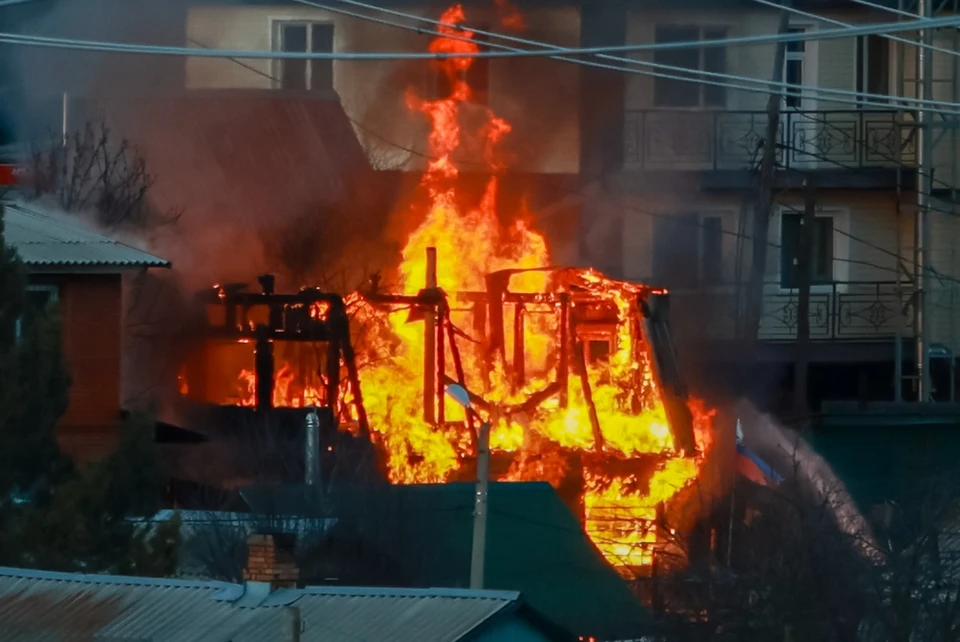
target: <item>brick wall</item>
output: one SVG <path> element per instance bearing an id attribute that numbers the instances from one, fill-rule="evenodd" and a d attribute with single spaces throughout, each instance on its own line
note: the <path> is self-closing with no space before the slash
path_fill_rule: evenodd
<path id="1" fill-rule="evenodd" d="M 122 300 L 121 279 L 120 275 L 81 275 L 33 276 L 31 282 L 56 285 L 58 289 L 64 354 L 71 380 L 68 410 L 59 422 L 58 437 L 61 447 L 74 458 L 81 461 L 99 458 L 108 453 L 116 442 L 120 424 L 120 389 Z"/>
<path id="2" fill-rule="evenodd" d="M 294 541 L 292 537 L 284 535 L 258 534 L 251 536 L 248 540 L 248 553 L 247 564 L 243 574 L 245 581 L 262 582 L 269 582 L 273 588 L 286 587 L 295 587 L 299 580 L 299 571 L 293 555 Z"/>

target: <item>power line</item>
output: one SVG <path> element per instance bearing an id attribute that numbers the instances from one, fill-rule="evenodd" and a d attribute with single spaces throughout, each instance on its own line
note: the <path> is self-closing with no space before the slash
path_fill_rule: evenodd
<path id="1" fill-rule="evenodd" d="M 400 60 L 438 60 L 483 58 L 550 57 L 556 50 L 488 51 L 474 52 L 307 52 L 263 51 L 214 49 L 202 50 L 186 47 L 155 45 L 142 45 L 0 33 L 0 42 L 16 45 L 150 55 L 191 56 L 222 58 L 309 60 L 391 61 Z M 740 37 L 676 42 L 569 48 L 563 50 L 564 54 L 575 55 L 675 50 L 738 46 L 823 40 L 948 27 L 960 27 L 960 15 L 941 18 L 928 18 L 812 32 L 745 36 Z M 446 25 L 451 28 L 463 29 L 455 25 Z"/>
<path id="2" fill-rule="evenodd" d="M 843 27 L 854 27 L 854 24 L 838 20 L 787 6 L 780 3 L 769 0 L 752 0 L 759 4 L 782 10 L 802 17 Z M 884 34 L 877 34 L 881 37 L 891 41 L 898 42 L 942 53 L 953 56 L 960 56 L 960 52 L 927 44 L 906 38 Z M 860 2 L 860 4 L 875 7 L 872 3 Z M 914 18 L 918 17 L 913 14 L 904 13 L 904 15 L 908 15 Z M 901 13 L 896 10 L 890 10 L 896 13 Z M 859 0 L 850 0 L 856 2 Z"/>
<path id="3" fill-rule="evenodd" d="M 593 56 L 599 59 L 629 65 L 630 69 L 615 65 L 610 65 L 568 56 L 573 50 L 548 43 L 474 28 L 463 25 L 455 25 L 405 12 L 381 7 L 356 0 L 335 0 L 336 2 L 404 19 L 502 40 L 551 51 L 555 54 L 544 56 L 550 59 L 607 70 L 662 78 L 768 95 L 772 88 L 781 88 L 784 96 L 803 98 L 814 96 L 828 98 L 833 102 L 861 107 L 867 106 L 890 109 L 891 95 L 798 84 L 703 70 L 699 70 L 632 58 L 601 54 Z M 450 34 L 411 25 L 394 22 L 366 14 L 358 13 L 307 0 L 292 0 L 299 4 L 371 22 L 454 40 L 478 43 L 473 37 Z M 896 101 L 903 105 L 926 105 L 932 107 L 960 110 L 960 103 L 904 97 L 896 97 Z M 484 47 L 517 52 L 530 51 L 494 42 L 483 42 Z M 659 73 L 632 68 L 643 67 L 677 73 Z M 960 111 L 947 112 L 940 113 L 960 116 Z M 733 84 L 729 81 L 749 84 Z M 713 81 L 704 78 L 718 79 Z"/>
<path id="4" fill-rule="evenodd" d="M 851 2 L 870 8 L 906 17 L 917 18 L 918 14 L 913 13 L 885 6 L 866 0 L 848 0 Z"/>
<path id="5" fill-rule="evenodd" d="M 474 53 L 370 52 L 298 52 L 201 49 L 185 47 L 153 46 L 20 35 L 0 33 L 0 41 L 14 45 L 151 55 L 172 55 L 234 59 L 306 59 L 382 61 L 387 60 L 440 60 L 454 58 L 478 58 L 543 56 L 598 68 L 721 87 L 755 93 L 770 94 L 771 83 L 760 79 L 712 72 L 698 71 L 656 63 L 623 58 L 617 59 L 634 65 L 675 70 L 685 74 L 681 76 L 620 67 L 560 55 L 556 53 L 577 55 L 605 51 L 641 51 L 736 44 L 743 44 L 744 38 L 586 48 L 556 48 L 532 50 L 488 44 L 501 51 L 483 51 Z M 889 108 L 889 95 L 883 95 L 783 83 L 783 95 L 801 97 L 813 94 L 830 94 L 838 96 L 855 96 L 856 100 L 833 98 L 833 102 Z M 844 31 L 843 37 L 866 30 L 870 33 L 876 32 L 879 26 L 816 32 L 816 36 L 796 33 L 783 35 L 793 40 L 823 39 L 832 34 L 837 37 Z M 901 102 L 914 103 L 952 109 L 957 111 L 940 110 L 942 114 L 960 116 L 960 104 L 943 101 L 922 101 L 902 97 Z M 698 76 L 711 76 L 753 83 L 753 86 L 711 81 Z M 746 38 L 754 42 L 767 42 L 771 36 L 752 36 Z M 423 28 L 394 24 L 392 26 L 411 29 L 423 33 Z M 314 3 L 301 3 L 332 11 L 338 10 Z M 960 25 L 960 17 L 953 18 L 931 19 L 952 21 Z M 451 35 L 437 33 L 442 37 L 462 39 Z M 356 14 L 357 18 L 374 19 Z M 905 23 L 891 23 L 899 27 Z M 534 41 L 526 41 L 543 46 Z"/>

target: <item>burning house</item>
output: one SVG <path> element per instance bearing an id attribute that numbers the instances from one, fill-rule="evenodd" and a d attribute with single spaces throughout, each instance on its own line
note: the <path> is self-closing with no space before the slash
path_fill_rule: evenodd
<path id="1" fill-rule="evenodd" d="M 444 395 L 446 385 L 455 382 L 466 388 L 490 422 L 493 479 L 550 481 L 581 520 L 585 530 L 610 563 L 630 575 L 650 567 L 655 547 L 679 527 L 688 528 L 698 517 L 692 495 L 705 496 L 697 484 L 711 451 L 714 414 L 685 393 L 666 324 L 668 292 L 654 287 L 612 280 L 591 269 L 554 267 L 547 241 L 526 211 L 497 211 L 497 192 L 506 163 L 498 148 L 512 127 L 487 106 L 473 102 L 466 74 L 471 58 L 449 58 L 437 63 L 449 81 L 450 95 L 429 101 L 410 88 L 406 104 L 430 124 L 430 163 L 402 216 L 409 233 L 398 264 L 344 299 L 307 286 L 295 294 L 276 294 L 273 277 L 261 277 L 259 293 L 238 285 L 217 285 L 204 293 L 210 324 L 201 351 L 181 370 L 181 393 L 195 400 L 258 415 L 292 412 L 292 425 L 303 425 L 304 407 L 324 407 L 324 450 L 349 456 L 328 440 L 349 436 L 358 444 L 372 444 L 375 453 L 364 470 L 397 485 L 469 480 L 474 477 L 478 425 Z M 431 51 L 478 52 L 471 32 L 450 26 L 430 46 Z M 460 158 L 485 164 L 485 188 L 478 200 L 461 188 Z M 463 8 L 457 5 L 441 16 L 451 26 L 465 20 Z"/>

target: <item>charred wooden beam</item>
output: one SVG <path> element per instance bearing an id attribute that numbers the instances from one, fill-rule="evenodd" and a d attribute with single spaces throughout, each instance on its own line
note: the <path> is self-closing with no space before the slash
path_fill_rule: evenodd
<path id="1" fill-rule="evenodd" d="M 517 304 L 514 309 L 513 332 L 514 337 L 513 354 L 513 382 L 514 390 L 521 390 L 525 382 L 525 352 L 524 329 L 524 308 L 522 304 Z"/>
<path id="2" fill-rule="evenodd" d="M 522 403 L 508 408 L 508 413 L 531 413 L 541 404 L 558 393 L 560 389 L 560 385 L 555 381 L 543 389 L 532 394 Z"/>
<path id="3" fill-rule="evenodd" d="M 436 328 L 437 312 L 435 308 L 426 312 L 424 319 L 423 388 L 422 392 L 423 414 L 424 421 L 429 424 L 434 424 L 437 418 L 435 398 L 437 387 L 437 373 Z M 427 247 L 426 252 L 425 290 L 437 289 L 437 253 L 435 247 Z"/>
<path id="4" fill-rule="evenodd" d="M 330 319 L 339 332 L 340 355 L 346 368 L 354 405 L 357 415 L 357 422 L 360 435 L 367 440 L 370 436 L 370 431 L 368 419 L 364 405 L 356 361 L 356 355 L 350 338 L 349 323 L 344 302 L 341 298 L 338 303 L 333 304 L 330 311 Z"/>
<path id="5" fill-rule="evenodd" d="M 459 349 L 455 340 L 455 330 L 450 315 L 450 311 L 447 307 L 445 310 L 445 326 L 456 377 L 456 382 L 466 389 L 465 374 Z M 471 439 L 471 444 L 475 456 L 478 452 L 479 442 L 479 437 L 474 413 L 466 413 L 466 420 Z M 444 386 L 448 385 L 450 378 L 445 376 L 441 378 Z"/>
<path id="6" fill-rule="evenodd" d="M 340 386 L 341 351 L 340 338 L 338 337 L 330 340 L 327 345 L 327 362 L 326 367 L 327 389 L 327 404 L 330 408 L 336 417 Z"/>
<path id="7" fill-rule="evenodd" d="M 268 411 L 272 406 L 274 383 L 274 364 L 273 345 L 269 337 L 268 327 L 262 325 L 257 327 L 257 336 L 255 350 L 255 393 L 256 407 L 258 411 Z"/>
<path id="8" fill-rule="evenodd" d="M 445 329 L 447 317 L 446 306 L 442 303 L 438 308 L 436 317 L 435 338 L 436 349 L 435 362 L 436 371 L 435 376 L 436 411 L 436 419 L 438 424 L 443 424 L 445 421 L 445 365 L 446 361 L 445 348 Z"/>
<path id="9" fill-rule="evenodd" d="M 569 369 L 568 360 L 569 356 L 570 310 L 570 303 L 568 295 L 562 293 L 559 304 L 559 348 L 557 371 L 557 382 L 559 386 L 559 408 L 566 408 L 568 404 L 568 381 Z"/>
<path id="10" fill-rule="evenodd" d="M 668 302 L 666 295 L 656 294 L 640 302 L 640 308 L 643 314 L 643 337 L 649 350 L 651 367 L 657 387 L 660 392 L 676 448 L 688 456 L 695 454 L 697 449 L 693 426 L 693 418 L 687 403 L 688 398 L 686 386 L 680 374 L 679 365 L 667 326 Z"/>
<path id="11" fill-rule="evenodd" d="M 505 337 L 503 304 L 509 281 L 510 273 L 498 272 L 486 275 L 486 299 L 488 307 L 488 315 L 490 326 L 490 333 L 488 358 L 491 363 L 495 362 L 498 355 L 502 362 L 506 362 L 505 351 Z"/>
<path id="12" fill-rule="evenodd" d="M 577 360 L 577 366 L 581 383 L 582 392 L 587 407 L 594 438 L 594 444 L 595 450 L 599 453 L 603 452 L 605 441 L 602 432 L 596 407 L 592 395 L 592 391 L 589 379 L 585 356 L 585 349 L 584 345 L 581 341 L 577 341 L 575 345 L 575 352 Z"/>

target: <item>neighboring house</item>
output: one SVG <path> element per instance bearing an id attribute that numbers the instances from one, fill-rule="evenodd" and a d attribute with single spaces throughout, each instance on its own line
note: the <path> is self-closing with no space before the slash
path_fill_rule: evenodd
<path id="1" fill-rule="evenodd" d="M 816 190 L 809 358 L 812 363 L 811 398 L 893 398 L 896 337 L 904 339 L 904 374 L 912 373 L 914 320 L 912 284 L 917 170 L 915 113 L 896 106 L 894 96 L 914 96 L 915 49 L 877 36 L 800 41 L 787 47 L 783 73 L 787 82 L 832 89 L 882 94 L 881 105 L 846 104 L 811 93 L 783 98 L 775 201 L 769 231 L 758 362 L 769 368 L 761 394 L 765 402 L 782 394 L 795 358 L 800 217 L 805 202 L 804 180 L 812 178 Z M 591 187 L 582 200 L 586 260 L 600 264 L 609 255 L 609 242 L 622 246 L 619 274 L 671 288 L 671 321 L 680 353 L 695 365 L 686 371 L 714 373 L 710 388 L 724 387 L 741 356 L 746 288 L 752 262 L 753 204 L 757 191 L 758 144 L 766 133 L 766 94 L 632 74 L 610 75 L 604 82 L 619 87 L 623 98 L 607 105 L 610 137 L 623 141 L 620 149 L 606 157 L 606 179 Z M 620 12 L 607 13 L 611 34 L 618 23 L 626 24 L 623 40 L 604 41 L 610 45 L 717 39 L 777 33 L 779 11 L 749 1 L 702 3 L 622 3 Z M 960 347 L 960 314 L 956 247 L 958 216 L 950 194 L 957 184 L 957 136 L 951 116 L 936 116 L 931 260 L 940 277 L 930 279 L 932 357 L 949 356 Z M 766 79 L 772 77 L 775 47 L 762 46 L 666 50 L 642 56 L 652 63 Z M 897 21 L 894 14 L 849 3 L 807 2 L 795 5 L 825 17 L 824 22 L 791 16 L 792 32 L 837 28 L 825 19 L 861 24 Z M 954 101 L 956 82 L 953 58 L 934 52 L 934 99 Z M 948 369 L 933 358 L 934 385 L 938 400 L 951 396 Z M 957 30 L 936 31 L 936 46 L 957 51 Z M 599 220 L 608 230 L 593 240 L 588 235 Z M 901 381 L 905 396 L 910 396 L 911 382 Z"/>
<path id="2" fill-rule="evenodd" d="M 430 99 L 449 96 L 449 84 L 442 69 L 426 61 L 286 61 L 252 60 L 242 64 L 226 59 L 191 58 L 186 61 L 186 86 L 191 89 L 243 88 L 318 95 L 337 93 L 374 163 L 381 167 L 423 168 L 426 160 L 397 146 L 426 152 L 426 121 L 422 115 L 410 112 L 406 105 L 407 90 L 414 89 L 421 98 Z M 490 108 L 514 127 L 505 144 L 514 157 L 514 169 L 547 173 L 576 173 L 578 166 L 579 69 L 576 65 L 536 58 L 476 60 L 465 73 L 477 109 Z M 188 46 L 208 48 L 328 52 L 350 51 L 425 52 L 433 35 L 359 19 L 298 3 L 273 1 L 233 3 L 197 2 L 188 10 L 185 35 Z M 547 40 L 559 46 L 576 46 L 580 39 L 579 3 L 554 1 L 524 8 L 525 29 L 517 36 Z M 485 30 L 510 32 L 501 22 L 493 0 L 474 0 L 463 3 L 469 26 Z M 436 20 L 452 3 L 428 0 L 418 5 L 396 3 L 399 9 Z"/>
<path id="3" fill-rule="evenodd" d="M 296 557 L 300 580 L 309 584 L 464 588 L 469 587 L 474 495 L 475 487 L 470 482 L 403 486 L 381 484 L 336 486 L 328 488 L 288 485 L 247 488 L 239 491 L 250 512 L 243 514 L 207 511 L 180 512 L 183 539 L 179 559 L 181 573 L 235 580 L 243 568 L 245 540 L 252 528 L 297 536 Z M 496 483 L 490 485 L 484 587 L 521 593 L 529 606 L 549 621 L 585 639 L 612 640 L 636 639 L 654 630 L 653 618 L 621 576 L 611 567 L 584 532 L 578 520 L 548 483 Z M 171 517 L 168 512 L 154 517 L 155 521 Z"/>
<path id="4" fill-rule="evenodd" d="M 5 240 L 18 253 L 28 272 L 27 310 L 21 323 L 28 323 L 31 310 L 38 310 L 52 301 L 57 301 L 62 323 L 63 349 L 71 380 L 68 409 L 60 421 L 58 436 L 63 448 L 73 456 L 83 460 L 100 456 L 112 446 L 121 421 L 121 383 L 122 321 L 124 313 L 122 281 L 124 276 L 150 268 L 170 266 L 167 261 L 94 231 L 78 218 L 29 201 L 4 203 Z"/>
<path id="5" fill-rule="evenodd" d="M 726 87 L 598 70 L 540 58 L 477 60 L 468 73 L 480 107 L 487 105 L 512 123 L 513 169 L 543 173 L 578 173 L 583 186 L 555 194 L 563 214 L 580 213 L 579 259 L 615 275 L 671 288 L 674 332 L 681 354 L 722 384 L 738 359 L 738 340 L 743 336 L 745 284 L 749 274 L 758 145 L 766 130 L 766 94 Z M 768 239 L 760 354 L 777 389 L 793 358 L 796 327 L 799 214 L 804 204 L 803 180 L 812 176 L 817 192 L 810 325 L 812 370 L 825 389 L 811 388 L 812 399 L 862 396 L 890 399 L 896 386 L 910 393 L 910 381 L 894 382 L 894 347 L 899 336 L 904 344 L 904 373 L 912 370 L 914 323 L 912 268 L 917 153 L 914 111 L 897 107 L 894 97 L 914 95 L 916 49 L 876 35 L 800 42 L 789 45 L 782 75 L 787 82 L 843 91 L 864 91 L 883 96 L 870 104 L 809 93 L 783 99 L 777 193 Z M 339 101 L 338 129 L 355 133 L 375 167 L 422 168 L 426 123 L 407 109 L 403 97 L 410 86 L 429 98 L 443 93 L 438 69 L 425 61 L 285 61 L 112 56 L 96 68 L 132 92 L 150 75 L 153 94 L 174 91 L 241 98 L 270 96 L 281 104 Z M 172 3 L 148 41 L 202 48 L 307 51 L 425 51 L 431 36 L 291 2 L 184 0 Z M 521 37 L 562 46 L 611 46 L 771 34 L 777 31 L 778 11 L 750 0 L 597 2 L 543 0 L 517 3 L 527 23 Z M 931 342 L 935 359 L 934 382 L 938 399 L 951 396 L 944 366 L 960 343 L 955 245 L 957 218 L 949 193 L 960 180 L 954 117 L 940 115 L 934 130 L 934 193 L 931 256 L 937 275 L 930 287 Z M 707 72 L 771 79 L 774 45 L 668 50 L 638 55 L 644 61 Z M 811 31 L 836 27 L 827 20 L 859 23 L 896 21 L 896 14 L 854 3 L 808 0 L 795 5 L 826 20 L 792 16 L 790 30 Z M 951 56 L 933 52 L 935 100 L 954 101 L 956 85 Z M 505 32 L 492 0 L 464 2 L 469 25 Z M 131 9 L 100 0 L 111 20 L 97 27 L 100 38 L 136 39 L 122 28 Z M 87 91 L 97 84 L 40 72 L 52 94 Z M 383 6 L 437 19 L 448 3 L 387 2 Z M 71 69 L 62 51 L 33 52 L 50 69 Z M 936 32 L 935 45 L 957 50 L 956 29 Z M 880 0 L 880 5 L 912 12 L 916 3 Z M 404 19 L 377 14 L 375 18 L 404 23 Z M 171 174 L 165 161 L 160 180 Z"/>
<path id="6" fill-rule="evenodd" d="M 574 638 L 543 623 L 515 592 L 444 589 L 394 589 L 331 587 L 282 588 L 272 590 L 269 583 L 251 582 L 236 584 L 213 581 L 196 581 L 58 573 L 0 567 L 0 638 L 8 642 L 43 640 L 150 640 L 154 642 L 351 642 L 366 640 L 401 642 L 490 642 L 507 640 L 518 642 L 565 642 Z"/>

